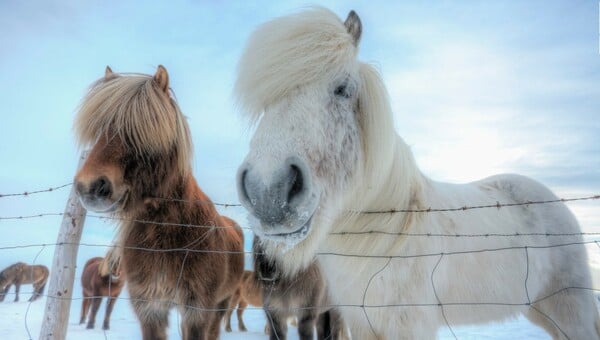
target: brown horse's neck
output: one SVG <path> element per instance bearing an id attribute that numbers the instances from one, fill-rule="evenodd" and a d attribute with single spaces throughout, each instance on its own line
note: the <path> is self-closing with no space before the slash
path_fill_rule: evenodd
<path id="1" fill-rule="evenodd" d="M 216 225 L 222 223 L 221 218 L 213 204 L 208 197 L 199 187 L 191 172 L 186 176 L 179 176 L 172 178 L 156 188 L 155 197 L 146 197 L 128 214 L 129 219 L 140 221 L 157 222 L 155 224 L 151 223 L 142 223 L 149 227 L 157 226 L 162 230 L 171 223 L 175 225 L 188 224 L 194 226 L 207 226 Z M 192 233 L 196 234 L 204 232 L 210 228 L 191 228 L 183 226 L 178 226 L 179 232 Z"/>

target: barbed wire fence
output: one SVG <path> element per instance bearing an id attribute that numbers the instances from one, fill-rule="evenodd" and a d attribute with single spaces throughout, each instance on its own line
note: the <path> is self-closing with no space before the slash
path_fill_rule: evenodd
<path id="1" fill-rule="evenodd" d="M 391 237 L 462 238 L 503 238 L 542 237 L 553 240 L 553 244 L 526 244 L 517 246 L 450 251 L 429 252 L 414 254 L 394 254 L 370 255 L 334 252 L 316 253 L 317 257 L 332 256 L 381 259 L 386 260 L 383 266 L 371 276 L 363 293 L 361 304 L 355 304 L 301 307 L 295 309 L 358 308 L 362 310 L 372 331 L 376 334 L 367 311 L 371 309 L 409 307 L 426 307 L 439 308 L 448 329 L 454 338 L 458 338 L 445 313 L 445 307 L 460 306 L 520 306 L 532 308 L 552 322 L 565 337 L 570 338 L 552 318 L 536 308 L 535 304 L 551 298 L 566 291 L 575 290 L 599 292 L 595 287 L 563 287 L 547 295 L 531 300 L 527 286 L 529 275 L 529 251 L 533 249 L 546 249 L 582 245 L 595 245 L 600 251 L 600 232 L 554 233 L 534 233 L 528 232 L 456 234 L 393 232 L 378 230 L 368 230 L 356 232 L 337 232 L 330 235 L 351 236 L 377 235 Z M 494 301 L 472 302 L 441 302 L 434 280 L 434 276 L 442 260 L 448 256 L 509 251 L 522 251 L 526 259 L 525 277 L 524 284 L 526 300 L 519 302 Z M 387 269 L 394 259 L 424 258 L 427 257 L 438 258 L 429 277 L 437 303 L 376 304 L 370 305 L 366 303 L 366 294 L 374 278 Z M 538 201 L 512 202 L 498 202 L 490 204 L 444 208 L 430 207 L 423 209 L 412 209 L 353 212 L 351 213 L 374 214 L 458 212 L 479 209 L 496 209 L 527 206 L 589 201 L 600 201 L 600 195 L 593 195 Z M 28 220 L 53 216 L 74 219 L 90 218 L 113 222 L 135 222 L 174 226 L 185 228 L 230 228 L 225 226 L 182 224 L 175 221 L 151 221 L 121 218 L 108 215 L 76 214 L 65 212 L 49 212 L 27 215 L 0 216 L 0 226 L 2 221 L 21 220 Z M 117 247 L 153 252 L 182 252 L 191 253 L 216 252 L 206 250 L 185 248 L 157 249 L 118 246 L 112 243 L 68 242 L 17 244 L 0 247 L 0 251 L 31 248 L 39 249 L 31 262 L 36 263 L 42 251 L 50 247 L 83 247 L 107 249 Z M 24 197 L 53 192 L 70 187 L 72 182 L 40 190 L 26 191 L 18 193 L 0 193 L 0 199 Z M 153 199 L 196 204 L 211 204 L 225 209 L 242 207 L 237 203 L 227 203 L 157 197 Z M 70 303 L 84 298 L 49 293 L 41 295 L 52 303 L 58 302 Z M 203 309 L 196 306 L 180 306 L 169 300 L 156 302 L 184 308 L 208 311 L 218 311 L 218 309 Z M 29 338 L 33 338 L 27 322 L 27 318 L 31 305 L 31 301 L 24 316 L 25 328 Z M 560 241 L 567 237 L 581 237 L 582 241 Z M 244 256 L 252 256 L 252 251 L 243 251 Z M 74 261 L 71 267 L 62 269 L 76 270 Z M 258 307 L 251 307 L 247 310 L 263 310 Z M 241 226 L 243 230 L 250 231 L 251 227 Z M 119 297 L 119 299 L 133 301 L 131 298 Z M 108 339 L 109 335 L 104 331 L 104 336 Z"/>

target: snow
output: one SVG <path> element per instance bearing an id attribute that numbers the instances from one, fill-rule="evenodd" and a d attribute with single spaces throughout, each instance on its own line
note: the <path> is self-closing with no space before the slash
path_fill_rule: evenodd
<path id="1" fill-rule="evenodd" d="M 101 328 L 104 312 L 104 300 L 96 319 L 96 328 L 91 330 L 86 329 L 86 324 L 78 325 L 81 304 L 80 291 L 76 288 L 73 303 L 72 301 L 68 328 L 67 339 L 106 340 L 104 339 L 118 340 L 141 339 L 141 333 L 137 321 L 129 304 L 125 290 L 116 304 L 111 319 L 111 329 L 104 332 Z M 27 302 L 31 292 L 23 286 L 20 296 L 21 302 L 12 302 L 14 295 L 9 294 L 4 302 L 0 304 L 0 339 L 37 339 L 39 335 L 46 299 L 42 298 L 32 303 Z M 533 325 L 525 318 L 521 317 L 510 322 L 471 326 L 452 327 L 457 338 L 465 340 L 474 339 L 513 339 L 517 337 L 521 339 L 551 339 L 541 328 Z M 259 340 L 268 338 L 264 334 L 264 328 L 266 320 L 262 310 L 249 307 L 244 314 L 244 320 L 249 332 L 238 332 L 237 327 L 237 320 L 234 313 L 232 317 L 233 333 L 226 333 L 222 327 L 221 339 L 226 340 L 238 339 Z M 177 313 L 173 310 L 170 316 L 170 326 L 168 332 L 169 339 L 181 339 Z M 438 340 L 455 339 L 451 332 L 446 328 L 438 332 Z M 290 325 L 288 329 L 288 339 L 293 340 L 298 339 L 297 329 Z"/>

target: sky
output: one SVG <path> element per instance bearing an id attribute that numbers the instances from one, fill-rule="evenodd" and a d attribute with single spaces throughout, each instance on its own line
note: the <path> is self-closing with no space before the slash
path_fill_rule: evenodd
<path id="1" fill-rule="evenodd" d="M 137 72 L 153 74 L 160 63 L 166 67 L 179 104 L 189 121 L 194 144 L 194 172 L 202 189 L 216 202 L 238 203 L 234 175 L 246 152 L 252 130 L 236 111 L 231 93 L 238 59 L 252 29 L 270 18 L 291 13 L 315 3 L 329 8 L 343 19 L 352 8 L 360 15 L 364 29 L 358 58 L 377 65 L 390 93 L 397 131 L 411 147 L 421 171 L 432 179 L 461 183 L 504 172 L 521 173 L 545 183 L 562 198 L 600 194 L 600 44 L 599 5 L 597 1 L 432 1 L 425 5 L 394 1 L 325 1 L 314 3 L 300 1 L 74 1 L 5 1 L 0 2 L 0 195 L 55 187 L 72 181 L 80 152 L 75 143 L 72 124 L 78 105 L 92 82 L 101 77 L 107 64 L 116 72 Z M 63 212 L 70 187 L 27 197 L 0 197 L 0 268 L 18 260 L 51 265 L 53 246 L 36 246 L 55 242 L 61 218 L 57 216 L 12 220 L 5 217 Z M 88 216 L 81 241 L 107 246 L 116 230 L 112 222 Z M 600 232 L 600 201 L 569 204 L 586 232 Z M 79 251 L 78 264 L 105 251 L 104 247 L 83 246 Z M 245 210 L 231 207 L 220 211 L 246 225 Z"/>

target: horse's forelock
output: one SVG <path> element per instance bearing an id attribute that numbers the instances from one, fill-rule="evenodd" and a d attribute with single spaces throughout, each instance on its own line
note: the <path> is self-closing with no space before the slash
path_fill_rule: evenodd
<path id="1" fill-rule="evenodd" d="M 102 135 L 110 136 L 117 135 L 137 154 L 141 156 L 145 154 L 167 154 L 173 149 L 177 150 L 180 170 L 186 173 L 191 161 L 192 148 L 190 134 L 188 125 L 175 100 L 166 96 L 149 75 L 135 74 L 113 76 L 108 79 L 103 78 L 94 83 L 81 104 L 76 118 L 74 127 L 78 143 L 82 145 L 92 145 Z"/>
<path id="2" fill-rule="evenodd" d="M 356 48 L 353 38 L 348 32 L 342 21 L 332 12 L 323 8 L 317 7 L 299 13 L 274 19 L 258 27 L 250 37 L 238 66 L 238 73 L 234 91 L 238 104 L 243 111 L 249 115 L 252 121 L 256 121 L 264 109 L 287 95 L 294 89 L 310 83 L 329 82 L 344 73 L 347 69 L 356 65 Z"/>

